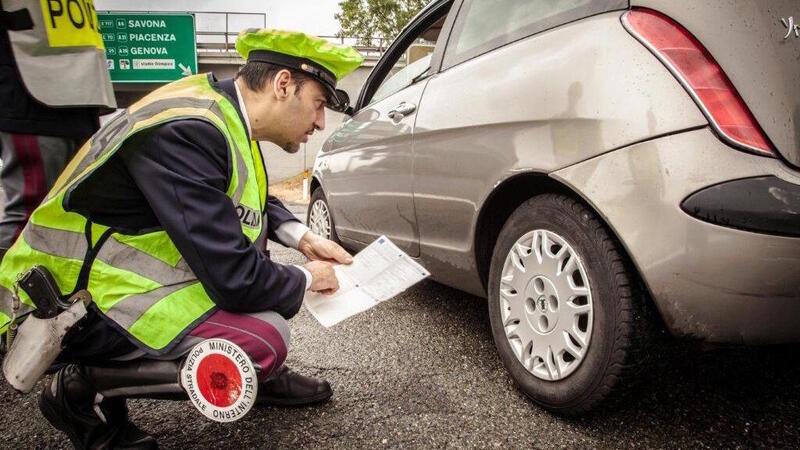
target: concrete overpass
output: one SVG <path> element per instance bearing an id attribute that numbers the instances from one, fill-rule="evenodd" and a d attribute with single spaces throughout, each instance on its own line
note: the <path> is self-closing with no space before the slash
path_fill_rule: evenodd
<path id="1" fill-rule="evenodd" d="M 244 62 L 234 49 L 235 39 L 240 29 L 251 27 L 266 27 L 266 14 L 258 13 L 253 14 L 218 12 L 220 13 L 200 12 L 196 13 L 198 72 L 213 72 L 218 79 L 232 77 Z M 300 151 L 292 155 L 269 143 L 261 142 L 271 182 L 279 181 L 299 174 L 313 166 L 315 157 L 325 140 L 344 119 L 344 115 L 327 110 L 326 129 L 313 135 L 309 142 L 302 145 Z M 375 45 L 366 46 L 360 45 L 355 46 L 366 58 L 365 63 L 359 68 L 340 82 L 339 87 L 347 92 L 352 100 L 356 99 L 363 84 L 386 45 L 384 41 L 375 39 Z M 115 83 L 114 88 L 119 108 L 127 107 L 163 83 Z M 354 39 L 323 36 L 334 42 L 350 44 Z M 224 17 L 224 30 L 221 25 Z M 216 20 L 211 20 L 214 16 L 218 16 Z"/>

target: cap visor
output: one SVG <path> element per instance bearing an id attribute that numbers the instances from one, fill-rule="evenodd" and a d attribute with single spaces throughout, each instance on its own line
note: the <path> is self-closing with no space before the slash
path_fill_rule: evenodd
<path id="1" fill-rule="evenodd" d="M 349 107 L 349 95 L 345 91 L 337 89 L 325 83 L 323 84 L 327 91 L 328 95 L 327 107 L 332 110 L 338 112 L 345 113 Z"/>

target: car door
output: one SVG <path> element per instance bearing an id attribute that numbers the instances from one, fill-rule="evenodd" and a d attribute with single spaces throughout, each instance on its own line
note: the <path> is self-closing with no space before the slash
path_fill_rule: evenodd
<path id="1" fill-rule="evenodd" d="M 600 141 L 592 121 L 581 119 L 590 112 L 578 112 L 568 106 L 581 96 L 581 86 L 588 83 L 593 73 L 589 64 L 580 82 L 566 90 L 550 93 L 551 86 L 569 79 L 572 75 L 561 73 L 558 80 L 547 79 L 555 73 L 551 67 L 576 57 L 580 49 L 557 42 L 551 48 L 537 42 L 535 35 L 581 18 L 626 7 L 626 0 L 462 0 L 453 8 L 459 11 L 444 27 L 444 33 L 449 35 L 444 53 L 432 63 L 438 70 L 428 83 L 423 101 L 418 111 L 414 139 L 414 197 L 420 235 L 421 261 L 437 281 L 477 294 L 484 293 L 476 262 L 476 232 L 479 212 L 489 193 L 512 171 L 521 168 L 519 172 L 561 163 L 557 155 L 567 153 L 571 159 L 578 151 L 557 153 L 543 150 L 564 141 L 573 146 L 581 142 L 572 135 L 586 137 L 590 142 Z M 549 103 L 530 100 L 544 97 Z M 536 149 L 528 145 L 537 141 Z"/>
<path id="2" fill-rule="evenodd" d="M 342 242 L 358 249 L 384 233 L 410 256 L 419 255 L 419 234 L 413 201 L 412 154 L 412 141 L 417 109 L 428 79 L 432 51 L 435 47 L 438 33 L 431 34 L 431 29 L 439 30 L 446 10 L 438 12 L 439 16 L 428 16 L 424 13 L 403 31 L 367 80 L 357 104 L 358 111 L 335 132 L 330 137 L 322 149 L 317 163 L 324 176 L 325 192 L 335 218 L 337 233 Z M 438 2 L 448 5 L 452 2 Z"/>

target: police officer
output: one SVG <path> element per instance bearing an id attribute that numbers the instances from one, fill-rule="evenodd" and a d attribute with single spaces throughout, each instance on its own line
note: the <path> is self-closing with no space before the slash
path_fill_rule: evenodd
<path id="1" fill-rule="evenodd" d="M 123 393 L 137 395 L 158 377 L 174 382 L 176 374 L 145 373 L 144 368 L 126 372 L 108 361 L 177 360 L 202 339 L 225 338 L 245 349 L 259 371 L 259 404 L 300 405 L 328 400 L 333 392 L 326 381 L 298 374 L 284 367 L 290 334 L 286 321 L 299 311 L 305 290 L 332 292 L 339 288 L 331 263 L 350 263 L 353 259 L 340 246 L 309 231 L 279 201 L 267 194 L 267 174 L 257 140 L 269 140 L 292 154 L 315 131 L 325 127 L 324 108 L 346 109 L 346 94 L 336 89 L 336 82 L 364 61 L 357 51 L 300 33 L 271 30 L 244 30 L 235 46 L 246 62 L 234 79 L 216 81 L 212 74 L 190 76 L 155 90 L 104 126 L 80 149 L 0 264 L 0 332 L 6 331 L 12 312 L 18 317 L 32 310 L 30 299 L 22 292 L 22 310 L 8 311 L 16 275 L 39 263 L 49 269 L 64 296 L 87 288 L 93 298 L 88 317 L 66 338 L 61 360 L 70 364 L 60 370 L 42 394 L 40 405 L 44 416 L 79 448 L 153 448 L 155 440 L 129 422 Z M 271 261 L 265 251 L 267 237 L 297 249 L 312 261 L 302 266 L 282 265 Z"/>
<path id="2" fill-rule="evenodd" d="M 21 231 L 31 212 L 36 208 L 74 153 L 99 127 L 98 116 L 101 109 L 116 107 L 102 43 L 93 9 L 74 8 L 67 13 L 60 1 L 44 2 L 37 0 L 2 0 L 0 11 L 0 126 L 0 157 L 3 163 L 0 179 L 5 195 L 4 211 L 0 221 L 0 258 Z M 49 3 L 49 7 L 43 8 L 43 3 Z"/>

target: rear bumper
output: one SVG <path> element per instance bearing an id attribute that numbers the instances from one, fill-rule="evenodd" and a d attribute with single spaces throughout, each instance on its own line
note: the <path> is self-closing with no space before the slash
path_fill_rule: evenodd
<path id="1" fill-rule="evenodd" d="M 775 159 L 754 156 L 734 150 L 722 143 L 707 129 L 700 129 L 634 145 L 556 172 L 553 176 L 572 186 L 601 214 L 617 235 L 638 269 L 668 327 L 674 334 L 719 343 L 800 342 L 800 240 L 789 227 L 796 219 L 790 211 L 794 202 L 783 208 L 768 199 L 781 200 L 777 188 L 790 193 L 800 192 L 800 176 Z M 733 198 L 748 191 L 762 196 L 760 203 L 743 200 L 737 204 Z M 761 183 L 743 183 L 741 179 L 762 179 Z"/>

